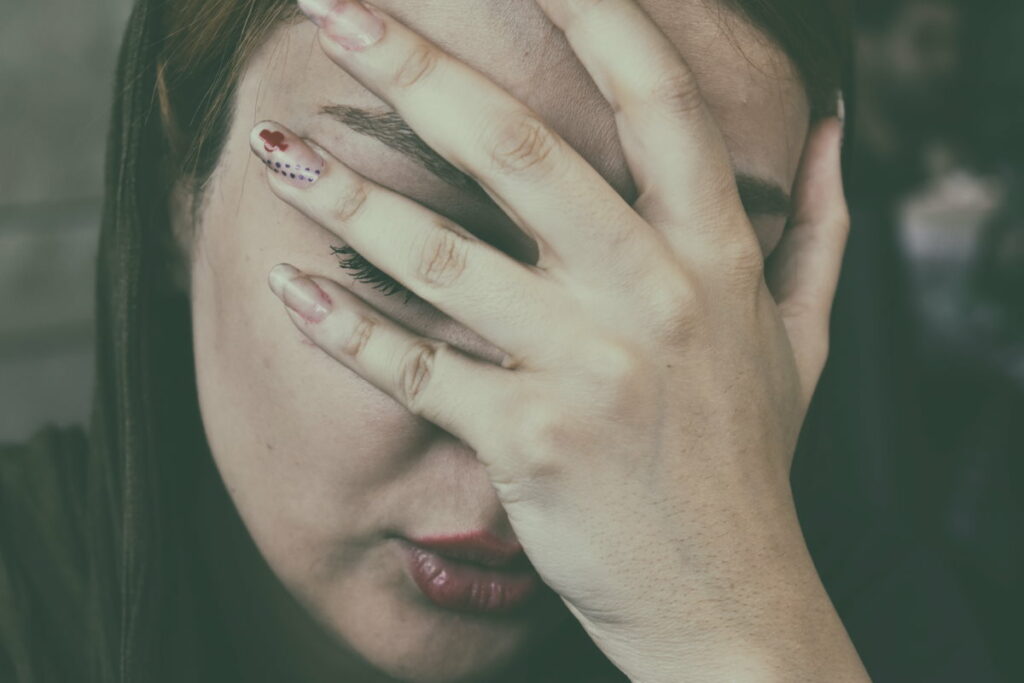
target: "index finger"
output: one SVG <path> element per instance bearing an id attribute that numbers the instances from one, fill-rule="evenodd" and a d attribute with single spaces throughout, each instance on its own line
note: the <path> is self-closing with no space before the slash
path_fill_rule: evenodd
<path id="1" fill-rule="evenodd" d="M 507 215 L 537 241 L 541 253 L 540 268 L 580 265 L 592 272 L 605 272 L 609 264 L 648 263 L 661 245 L 645 222 L 587 161 L 524 104 L 482 74 L 374 7 L 371 15 L 356 1 L 300 0 L 300 7 L 320 28 L 320 43 L 326 54 L 370 90 L 390 104 L 431 148 L 477 181 Z"/>

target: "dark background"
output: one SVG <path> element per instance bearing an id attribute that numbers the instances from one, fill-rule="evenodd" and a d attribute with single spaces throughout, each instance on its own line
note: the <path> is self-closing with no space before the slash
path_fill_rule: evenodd
<path id="1" fill-rule="evenodd" d="M 835 328 L 833 348 L 843 347 L 846 362 L 836 370 L 854 375 L 864 401 L 859 469 L 876 504 L 905 513 L 919 539 L 933 547 L 953 568 L 985 631 L 996 661 L 1011 680 L 1024 680 L 1019 654 L 1024 572 L 1024 466 L 1024 163 L 1024 2 L 1004 0 L 860 0 L 856 46 L 857 68 L 851 172 L 847 179 L 853 225 L 842 285 L 848 307 L 856 307 L 857 329 Z"/>
<path id="2" fill-rule="evenodd" d="M 87 416 L 93 375 L 92 344 L 93 274 L 103 181 L 103 153 L 116 52 L 131 3 L 127 0 L 41 0 L 5 3 L 0 28 L 0 129 L 3 135 L 3 161 L 0 165 L 0 292 L 0 407 L 0 440 L 23 440 L 45 420 L 80 423 Z"/>
<path id="3" fill-rule="evenodd" d="M 982 624 L 998 663 L 1014 680 L 1024 680 L 1017 653 L 1024 591 L 1024 518 L 1022 460 L 1024 453 L 1024 163 L 1024 4 L 1018 0 L 860 0 L 857 33 L 857 81 L 851 98 L 852 170 L 847 179 L 853 222 L 849 268 L 843 275 L 847 302 L 859 311 L 857 329 L 836 328 L 854 365 L 836 370 L 855 374 L 859 390 L 874 403 L 860 418 L 858 470 L 876 504 L 903 510 L 917 533 L 951 563 Z M 93 272 L 102 188 L 102 157 L 114 59 L 129 0 L 46 0 L 10 5 L 0 26 L 4 57 L 0 65 L 0 121 L 6 158 L 0 169 L 0 325 L 0 441 L 24 439 L 45 421 L 86 422 L 93 376 L 92 336 Z"/>

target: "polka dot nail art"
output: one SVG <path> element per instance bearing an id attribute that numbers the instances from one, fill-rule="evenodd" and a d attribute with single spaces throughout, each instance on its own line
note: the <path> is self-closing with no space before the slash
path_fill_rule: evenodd
<path id="1" fill-rule="evenodd" d="M 251 145 L 268 170 L 293 186 L 304 188 L 316 182 L 323 173 L 325 166 L 324 162 L 316 152 L 299 138 L 283 127 L 271 122 L 263 122 L 255 127 L 251 134 Z"/>

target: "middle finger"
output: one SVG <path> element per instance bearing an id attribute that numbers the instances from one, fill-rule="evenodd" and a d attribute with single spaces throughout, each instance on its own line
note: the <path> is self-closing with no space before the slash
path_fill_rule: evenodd
<path id="1" fill-rule="evenodd" d="M 477 181 L 504 212 L 538 243 L 541 267 L 595 273 L 607 280 L 609 264 L 643 269 L 662 246 L 651 228 L 587 161 L 525 105 L 482 74 L 373 7 L 371 12 L 351 0 L 300 0 L 300 7 L 320 28 L 320 44 L 328 56 L 392 107 L 429 146 Z"/>

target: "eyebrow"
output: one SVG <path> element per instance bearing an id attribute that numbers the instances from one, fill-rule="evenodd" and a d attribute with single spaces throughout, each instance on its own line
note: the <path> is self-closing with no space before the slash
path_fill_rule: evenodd
<path id="1" fill-rule="evenodd" d="M 375 139 L 406 156 L 448 184 L 483 198 L 490 198 L 481 186 L 471 177 L 461 171 L 427 145 L 397 112 L 390 110 L 373 110 L 345 105 L 332 104 L 321 107 L 321 113 L 343 124 L 355 132 Z M 788 217 L 792 209 L 791 197 L 779 185 L 763 178 L 740 172 L 735 177 L 740 198 L 748 215 L 777 215 Z"/>

